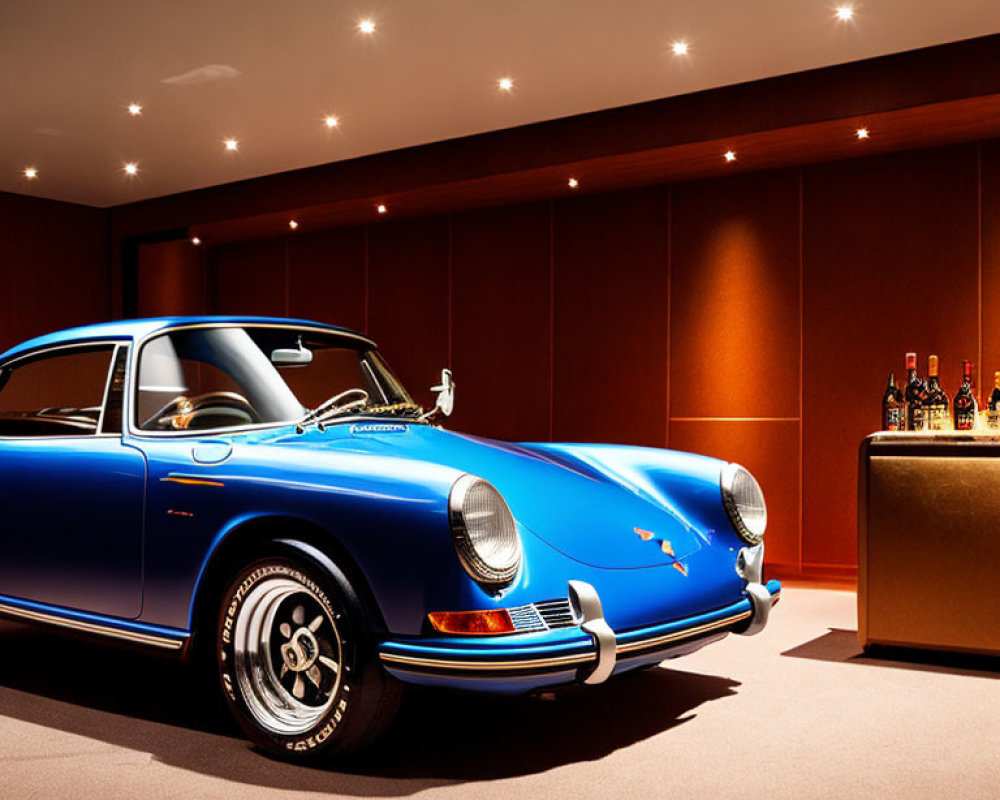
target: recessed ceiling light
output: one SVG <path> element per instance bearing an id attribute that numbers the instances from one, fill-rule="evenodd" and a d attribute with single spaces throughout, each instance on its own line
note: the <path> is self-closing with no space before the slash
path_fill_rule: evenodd
<path id="1" fill-rule="evenodd" d="M 383 204 L 379 204 L 377 207 L 377 211 L 379 214 L 383 214 L 387 212 L 387 207 Z"/>
<path id="2" fill-rule="evenodd" d="M 850 6 L 839 6 L 836 11 L 836 16 L 839 21 L 848 21 L 852 19 L 854 14 L 854 9 Z"/>
<path id="3" fill-rule="evenodd" d="M 860 128 L 856 130 L 856 135 L 859 140 L 869 139 L 870 133 L 867 128 Z"/>
<path id="4" fill-rule="evenodd" d="M 514 80 L 508 77 L 505 77 L 498 80 L 498 86 L 501 91 L 508 92 L 512 90 L 514 85 Z"/>
<path id="5" fill-rule="evenodd" d="M 134 162 L 129 162 L 123 165 L 124 172 L 129 176 L 133 176 L 137 175 L 138 171 L 138 165 Z"/>
<path id="6" fill-rule="evenodd" d="M 375 32 L 375 22 L 369 18 L 364 20 L 360 21 L 357 27 L 358 31 L 364 34 L 371 34 Z"/>
<path id="7" fill-rule="evenodd" d="M 339 120 L 336 116 L 332 115 L 325 116 L 324 122 L 325 126 L 329 129 L 336 128 L 339 124 Z"/>
<path id="8" fill-rule="evenodd" d="M 239 144 L 237 139 L 228 139 L 224 141 L 225 150 L 230 151 L 237 152 Z"/>
<path id="9" fill-rule="evenodd" d="M 298 228 L 299 224 L 296 220 L 293 219 L 288 221 L 288 226 L 291 230 L 295 230 Z"/>
<path id="10" fill-rule="evenodd" d="M 672 44 L 672 51 L 674 55 L 688 55 L 688 44 L 683 41 L 677 41 Z"/>
<path id="11" fill-rule="evenodd" d="M 28 180 L 37 178 L 38 173 L 37 168 L 33 167 L 26 167 L 23 172 L 25 178 L 30 179 Z"/>
<path id="12" fill-rule="evenodd" d="M 132 103 L 128 105 L 127 110 L 130 115 L 135 116 L 141 115 L 143 109 L 142 105 L 136 103 Z"/>
<path id="13" fill-rule="evenodd" d="M 724 153 L 724 159 L 728 162 L 733 162 L 737 160 L 737 156 L 734 150 L 729 150 Z"/>
<path id="14" fill-rule="evenodd" d="M 572 177 L 568 179 L 568 184 L 569 188 L 574 189 L 578 188 L 579 184 L 578 179 Z"/>
<path id="15" fill-rule="evenodd" d="M 197 246 L 201 244 L 201 240 L 199 237 L 195 236 L 191 238 L 191 244 Z"/>

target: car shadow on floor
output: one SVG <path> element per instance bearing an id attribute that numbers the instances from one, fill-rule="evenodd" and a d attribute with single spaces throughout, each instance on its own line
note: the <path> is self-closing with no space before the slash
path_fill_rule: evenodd
<path id="1" fill-rule="evenodd" d="M 1000 679 L 1000 658 L 990 656 L 904 648 L 873 646 L 864 652 L 858 642 L 856 630 L 830 629 L 826 633 L 812 640 L 783 652 L 784 656 L 853 664 L 982 677 Z"/>
<path id="2" fill-rule="evenodd" d="M 409 692 L 392 730 L 371 752 L 321 768 L 294 766 L 268 758 L 246 742 L 226 714 L 208 677 L 186 664 L 0 622 L 0 715 L 147 753 L 168 765 L 241 784 L 359 796 L 404 796 L 436 786 L 534 774 L 575 762 L 595 760 L 688 722 L 700 705 L 735 694 L 738 681 L 660 667 L 627 675 L 600 687 L 572 687 L 540 696 L 497 697 L 456 692 L 413 689 Z"/>

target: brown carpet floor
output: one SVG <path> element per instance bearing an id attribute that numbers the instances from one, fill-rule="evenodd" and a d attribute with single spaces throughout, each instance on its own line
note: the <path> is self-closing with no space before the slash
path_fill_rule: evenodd
<path id="1" fill-rule="evenodd" d="M 896 660 L 861 657 L 855 638 L 855 597 L 851 592 L 789 586 L 765 633 L 750 639 L 735 636 L 667 666 L 594 688 L 582 687 L 539 698 L 494 699 L 437 692 L 413 692 L 389 739 L 366 759 L 324 770 L 288 766 L 263 757 L 236 735 L 190 671 L 179 665 L 79 642 L 68 642 L 9 623 L 0 628 L 0 799 L 15 798 L 299 798 L 321 796 L 459 798 L 704 798 L 1000 798 L 1000 669 L 996 661 L 952 658 Z"/>

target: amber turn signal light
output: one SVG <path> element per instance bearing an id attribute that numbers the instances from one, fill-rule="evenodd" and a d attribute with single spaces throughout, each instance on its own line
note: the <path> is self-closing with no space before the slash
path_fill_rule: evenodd
<path id="1" fill-rule="evenodd" d="M 441 633 L 468 635 L 489 635 L 515 632 L 515 627 L 508 612 L 504 609 L 494 610 L 459 612 L 432 612 L 428 614 L 428 618 L 433 628 Z"/>

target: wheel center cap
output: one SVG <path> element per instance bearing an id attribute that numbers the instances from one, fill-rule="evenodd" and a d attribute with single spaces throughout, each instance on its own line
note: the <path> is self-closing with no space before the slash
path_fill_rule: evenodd
<path id="1" fill-rule="evenodd" d="M 285 665 L 291 670 L 297 672 L 304 672 L 314 665 L 319 656 L 319 645 L 312 631 L 305 626 L 297 630 L 289 641 L 281 646 L 281 654 Z"/>

